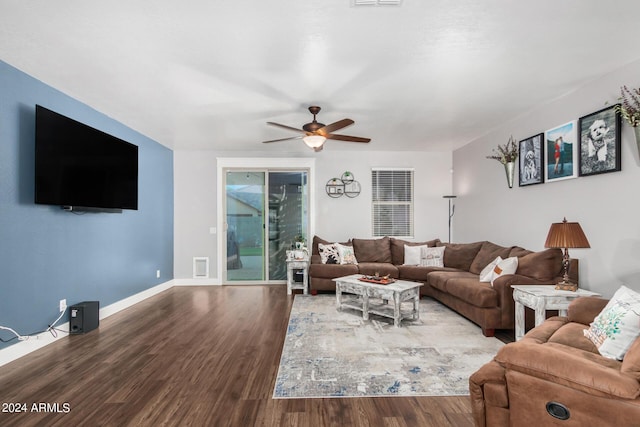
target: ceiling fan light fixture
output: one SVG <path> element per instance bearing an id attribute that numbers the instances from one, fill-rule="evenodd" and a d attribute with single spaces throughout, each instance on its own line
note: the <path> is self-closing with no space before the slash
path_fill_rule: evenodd
<path id="1" fill-rule="evenodd" d="M 306 145 L 310 148 L 315 149 L 321 147 L 322 147 L 327 138 L 321 135 L 308 135 L 304 137 L 303 136 L 303 140 Z"/>

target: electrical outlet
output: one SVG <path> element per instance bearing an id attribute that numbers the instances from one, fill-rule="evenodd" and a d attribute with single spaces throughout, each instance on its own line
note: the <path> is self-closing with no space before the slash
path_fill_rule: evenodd
<path id="1" fill-rule="evenodd" d="M 161 274 L 160 275 L 160 270 L 156 270 L 156 278 L 160 278 Z"/>
<path id="2" fill-rule="evenodd" d="M 67 306 L 67 304 L 66 299 L 61 299 L 59 302 L 59 310 L 60 312 L 64 312 L 66 310 Z"/>

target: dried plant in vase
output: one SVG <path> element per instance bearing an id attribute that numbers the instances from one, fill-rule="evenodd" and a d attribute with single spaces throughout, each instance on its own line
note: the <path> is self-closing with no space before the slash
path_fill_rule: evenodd
<path id="1" fill-rule="evenodd" d="M 625 119 L 633 128 L 640 126 L 640 89 L 630 89 L 625 85 L 620 88 L 621 92 L 621 96 L 617 99 L 622 103 L 614 106 L 615 111 L 621 114 L 621 117 Z"/>
<path id="2" fill-rule="evenodd" d="M 489 159 L 497 160 L 504 165 L 509 189 L 513 187 L 515 169 L 515 165 L 518 155 L 518 146 L 512 135 L 504 146 L 498 145 L 497 149 L 492 150 L 494 154 L 486 157 Z"/>
<path id="3" fill-rule="evenodd" d="M 509 139 L 505 146 L 498 145 L 497 149 L 492 150 L 495 155 L 487 156 L 487 159 L 492 159 L 497 160 L 504 165 L 511 162 L 515 162 L 518 156 L 518 146 L 512 135 Z"/>

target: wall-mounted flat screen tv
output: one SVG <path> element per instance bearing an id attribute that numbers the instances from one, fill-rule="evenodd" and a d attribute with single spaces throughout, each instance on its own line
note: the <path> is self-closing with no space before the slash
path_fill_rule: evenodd
<path id="1" fill-rule="evenodd" d="M 138 209 L 138 147 L 130 143 L 50 110 L 36 104 L 35 155 L 35 203 L 75 208 L 80 207 L 106 209 Z"/>

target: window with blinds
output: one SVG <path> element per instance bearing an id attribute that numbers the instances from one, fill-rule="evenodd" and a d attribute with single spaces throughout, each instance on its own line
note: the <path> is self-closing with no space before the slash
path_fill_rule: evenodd
<path id="1" fill-rule="evenodd" d="M 372 172 L 372 216 L 373 236 L 378 237 L 386 236 L 403 237 L 413 237 L 414 229 L 413 201 L 414 175 L 414 169 L 374 168 Z"/>

